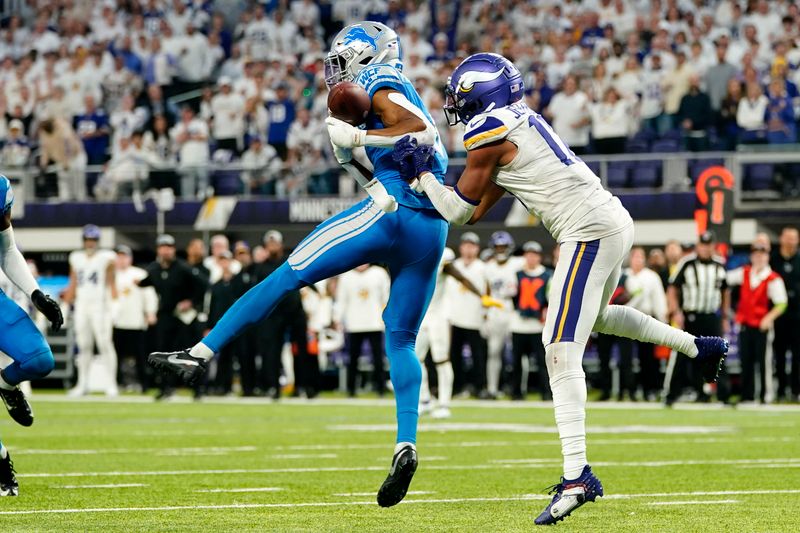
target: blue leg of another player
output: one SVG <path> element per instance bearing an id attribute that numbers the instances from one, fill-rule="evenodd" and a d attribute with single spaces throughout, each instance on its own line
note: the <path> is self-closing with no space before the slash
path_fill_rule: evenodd
<path id="1" fill-rule="evenodd" d="M 3 294 L 0 298 L 0 322 L 4 323 L 3 334 L 0 338 L 0 349 L 15 361 L 2 371 L 2 379 L 9 385 L 14 386 L 24 381 L 43 378 L 51 372 L 54 366 L 54 359 L 51 350 L 43 336 L 31 319 L 17 304 Z"/>
<path id="2" fill-rule="evenodd" d="M 0 372 L 0 395 L 11 417 L 18 423 L 24 426 L 30 426 L 33 422 L 33 412 L 24 395 L 17 385 L 23 381 L 43 378 L 51 372 L 54 366 L 54 359 L 51 350 L 46 341 L 29 316 L 14 302 L 0 291 L 0 323 L 3 328 L 3 334 L 0 338 L 0 349 L 14 361 Z"/>

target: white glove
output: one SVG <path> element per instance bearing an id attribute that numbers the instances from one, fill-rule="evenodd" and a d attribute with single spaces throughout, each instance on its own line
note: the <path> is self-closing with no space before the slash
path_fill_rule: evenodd
<path id="1" fill-rule="evenodd" d="M 343 148 L 338 146 L 331 141 L 331 145 L 333 150 L 333 154 L 335 158 L 339 164 L 343 165 L 352 161 L 353 157 L 352 150 L 349 148 Z"/>
<path id="2" fill-rule="evenodd" d="M 382 183 L 374 178 L 369 182 L 363 186 L 364 190 L 369 194 L 377 206 L 387 213 L 395 212 L 398 208 L 398 204 L 394 196 L 389 195 Z"/>
<path id="3" fill-rule="evenodd" d="M 341 148 L 351 148 L 365 145 L 366 131 L 361 130 L 343 121 L 330 116 L 325 119 L 331 142 L 335 145 Z"/>

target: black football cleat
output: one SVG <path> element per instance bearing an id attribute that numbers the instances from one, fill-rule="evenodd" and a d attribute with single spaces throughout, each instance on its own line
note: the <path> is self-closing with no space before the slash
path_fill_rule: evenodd
<path id="1" fill-rule="evenodd" d="M 697 337 L 694 342 L 698 349 L 697 361 L 700 366 L 703 379 L 706 383 L 712 383 L 716 381 L 720 372 L 729 347 L 728 341 L 720 337 Z"/>
<path id="2" fill-rule="evenodd" d="M 11 390 L 0 388 L 0 395 L 12 419 L 22 426 L 28 427 L 32 425 L 34 420 L 33 411 L 24 394 L 17 385 Z"/>
<path id="3" fill-rule="evenodd" d="M 416 450 L 409 445 L 404 447 L 395 454 L 392 461 L 392 465 L 388 476 L 380 488 L 377 495 L 377 502 L 382 507 L 390 507 L 395 505 L 402 501 L 406 494 L 417 467 L 418 463 Z"/>
<path id="4" fill-rule="evenodd" d="M 178 376 L 184 382 L 189 385 L 196 385 L 206 373 L 208 364 L 206 360 L 201 358 L 197 358 L 190 355 L 188 350 L 174 352 L 154 352 L 149 355 L 148 359 L 148 363 L 158 370 Z"/>
<path id="5" fill-rule="evenodd" d="M 5 459 L 0 459 L 0 497 L 7 496 L 18 496 L 19 492 L 19 488 L 17 480 L 16 480 L 14 467 L 9 454 L 8 453 Z"/>

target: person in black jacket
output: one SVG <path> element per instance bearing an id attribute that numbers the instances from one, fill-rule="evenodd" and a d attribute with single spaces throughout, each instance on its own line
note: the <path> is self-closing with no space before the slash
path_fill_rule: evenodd
<path id="1" fill-rule="evenodd" d="M 281 391 L 280 379 L 281 371 L 281 354 L 287 337 L 297 351 L 294 357 L 295 392 L 299 393 L 301 389 L 307 388 L 311 389 L 314 385 L 304 383 L 306 376 L 310 374 L 307 367 L 311 363 L 307 348 L 307 318 L 304 311 L 299 290 L 288 293 L 275 309 L 263 322 L 259 328 L 259 346 L 262 359 L 259 377 L 260 386 L 274 399 L 279 399 Z M 279 267 L 286 259 L 283 244 L 283 236 L 279 231 L 271 230 L 265 234 L 264 243 L 269 253 L 268 259 L 256 267 L 257 283 L 263 280 Z M 314 396 L 316 390 L 307 390 L 308 396 Z"/>
<path id="2" fill-rule="evenodd" d="M 683 130 L 685 146 L 688 151 L 706 151 L 708 147 L 708 128 L 712 125 L 713 113 L 710 100 L 707 94 L 701 91 L 700 84 L 700 78 L 697 74 L 693 74 L 690 79 L 690 85 L 689 92 L 682 97 L 678 112 L 678 116 Z"/>
<path id="3" fill-rule="evenodd" d="M 190 344 L 194 338 L 192 324 L 198 315 L 193 303 L 193 298 L 201 288 L 198 281 L 187 264 L 176 257 L 175 239 L 171 235 L 163 234 L 156 239 L 157 259 L 146 268 L 148 276 L 140 282 L 140 286 L 153 286 L 159 297 L 156 330 L 158 350 L 173 351 Z M 160 391 L 156 399 L 165 399 L 174 393 L 174 379 L 161 375 Z"/>
<path id="4" fill-rule="evenodd" d="M 255 396 L 259 394 L 257 383 L 256 357 L 258 353 L 258 343 L 257 328 L 250 328 L 234 341 L 234 352 L 240 367 L 240 378 L 243 396 Z M 244 241 L 237 241 L 234 245 L 234 257 L 242 266 L 241 271 L 232 278 L 231 283 L 232 290 L 237 300 L 257 283 L 256 265 L 253 261 L 250 245 Z"/>
<path id="5" fill-rule="evenodd" d="M 800 333 L 800 277 L 800 233 L 797 227 L 787 226 L 780 231 L 779 246 L 773 251 L 771 262 L 771 268 L 782 277 L 786 287 L 788 299 L 787 311 L 775 321 L 774 332 L 773 350 L 778 384 L 776 400 L 781 401 L 786 399 L 786 390 L 788 385 L 791 391 L 791 398 L 795 401 L 800 401 Z M 789 373 L 786 372 L 786 357 L 787 351 L 791 351 L 791 365 Z"/>
<path id="6" fill-rule="evenodd" d="M 222 270 L 222 278 L 212 285 L 209 291 L 206 326 L 207 330 L 213 328 L 226 311 L 234 304 L 238 297 L 233 281 L 233 274 L 230 267 L 233 256 L 230 251 L 225 250 L 219 258 L 219 265 Z M 236 343 L 230 343 L 218 355 L 216 375 L 213 384 L 216 393 L 226 395 L 232 393 L 233 373 L 233 362 Z"/>

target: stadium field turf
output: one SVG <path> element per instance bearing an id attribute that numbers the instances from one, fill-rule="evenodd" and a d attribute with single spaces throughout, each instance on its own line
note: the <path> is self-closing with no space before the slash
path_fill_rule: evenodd
<path id="1" fill-rule="evenodd" d="M 388 470 L 394 438 L 394 414 L 392 401 L 323 399 L 314 401 L 246 402 L 236 399 L 192 403 L 188 398 L 159 404 L 137 397 L 71 400 L 41 392 L 32 398 L 37 420 L 32 428 L 17 427 L 4 413 L 0 423 L 0 436 L 9 448 L 17 468 L 21 496 L 0 499 L 0 529 L 5 532 L 34 531 L 302 531 L 315 532 L 418 531 L 503 532 L 536 530 L 532 521 L 550 499 L 544 489 L 560 477 L 560 451 L 551 408 L 543 403 L 456 402 L 452 418 L 443 422 L 422 417 L 418 445 L 420 465 L 405 502 L 388 510 L 376 506 L 375 495 Z M 588 412 L 589 459 L 605 487 L 606 497 L 581 508 L 555 528 L 559 531 L 701 532 L 800 531 L 800 408 L 794 406 L 757 409 L 681 406 L 668 410 L 656 405 L 592 404 Z"/>

